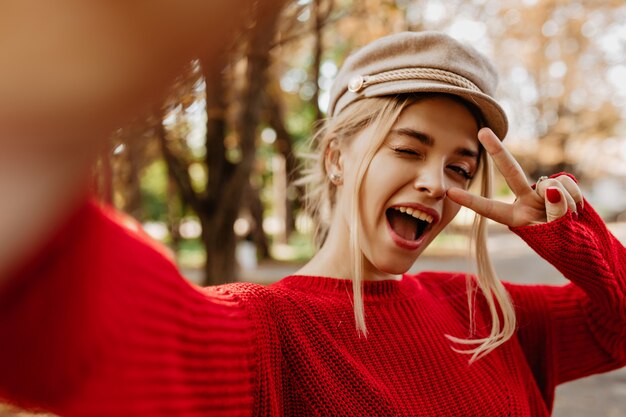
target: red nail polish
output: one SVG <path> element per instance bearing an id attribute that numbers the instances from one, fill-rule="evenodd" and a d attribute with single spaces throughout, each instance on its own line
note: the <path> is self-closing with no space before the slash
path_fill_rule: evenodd
<path id="1" fill-rule="evenodd" d="M 555 204 L 560 202 L 561 200 L 561 195 L 558 189 L 553 187 L 550 187 L 546 189 L 546 197 L 550 203 L 551 203 Z"/>

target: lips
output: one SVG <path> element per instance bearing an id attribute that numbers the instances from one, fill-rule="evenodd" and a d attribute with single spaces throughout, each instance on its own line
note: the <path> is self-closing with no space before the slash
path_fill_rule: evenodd
<path id="1" fill-rule="evenodd" d="M 419 247 L 434 224 L 438 222 L 439 216 L 435 210 L 413 203 L 408 204 L 399 204 L 386 209 L 387 227 L 393 241 L 401 248 L 410 250 L 414 250 Z"/>

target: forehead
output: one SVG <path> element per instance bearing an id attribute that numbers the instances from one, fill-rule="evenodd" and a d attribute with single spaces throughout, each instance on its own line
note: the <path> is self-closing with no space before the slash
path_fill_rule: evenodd
<path id="1" fill-rule="evenodd" d="M 454 99 L 443 96 L 438 96 L 421 99 L 405 108 L 391 130 L 409 129 L 421 132 L 433 138 L 436 145 L 441 144 L 447 144 L 453 147 L 462 146 L 469 146 L 478 147 L 477 133 L 479 129 L 478 123 L 471 111 L 462 103 Z"/>

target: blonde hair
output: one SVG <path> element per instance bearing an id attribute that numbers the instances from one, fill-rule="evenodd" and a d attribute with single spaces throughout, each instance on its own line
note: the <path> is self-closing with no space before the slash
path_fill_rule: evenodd
<path id="1" fill-rule="evenodd" d="M 351 140 L 360 132 L 369 127 L 373 128 L 372 139 L 361 158 L 355 174 L 356 182 L 351 194 L 350 219 L 350 244 L 354 315 L 357 331 L 367 337 L 362 290 L 364 256 L 360 248 L 361 230 L 359 203 L 362 181 L 375 154 L 379 150 L 392 127 L 404 109 L 428 95 L 419 95 L 369 98 L 355 102 L 333 118 L 327 119 L 312 139 L 310 146 L 313 152 L 303 156 L 308 163 L 304 170 L 304 175 L 298 182 L 305 186 L 305 207 L 315 224 L 315 243 L 319 250 L 327 237 L 336 197 L 336 187 L 330 180 L 325 167 L 325 156 L 332 141 L 342 142 Z M 515 312 L 508 293 L 497 277 L 489 257 L 486 244 L 487 237 L 486 218 L 476 215 L 472 229 L 472 240 L 474 244 L 478 273 L 475 280 L 468 274 L 467 287 L 470 326 L 468 339 L 445 335 L 451 341 L 459 344 L 479 346 L 466 349 L 451 348 L 458 352 L 472 355 L 470 362 L 482 357 L 511 338 L 515 329 Z M 491 315 L 491 331 L 488 337 L 477 339 L 473 338 L 475 330 L 474 304 L 477 287 L 483 293 Z M 492 184 L 492 163 L 488 154 L 481 152 L 481 196 L 490 197 Z M 463 102 L 479 121 L 479 113 L 467 103 Z"/>

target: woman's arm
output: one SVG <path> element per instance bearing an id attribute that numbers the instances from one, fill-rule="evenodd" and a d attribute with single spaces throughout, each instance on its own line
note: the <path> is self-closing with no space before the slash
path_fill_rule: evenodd
<path id="1" fill-rule="evenodd" d="M 626 249 L 606 228 L 603 221 L 584 199 L 576 183 L 570 176 L 558 174 L 532 187 L 528 184 L 521 168 L 491 131 L 484 129 L 478 136 L 517 197 L 514 203 L 510 204 L 487 199 L 458 189 L 450 190 L 448 196 L 455 201 L 485 216 L 508 226 L 519 235 L 539 254 L 558 268 L 572 283 L 563 287 L 507 285 L 515 306 L 518 319 L 518 338 L 546 401 L 550 405 L 555 384 L 626 365 Z"/>
<path id="2" fill-rule="evenodd" d="M 585 203 L 577 215 L 571 214 L 551 223 L 511 229 L 517 234 L 535 251 L 558 269 L 572 283 L 563 287 L 542 286 L 540 293 L 543 305 L 539 307 L 546 314 L 547 334 L 545 342 L 548 350 L 546 354 L 552 358 L 556 384 L 626 365 L 626 249 L 607 229 L 602 220 L 589 204 Z"/>
<path id="3" fill-rule="evenodd" d="M 13 275 L 0 294 L 0 398 L 24 407 L 44 409 L 63 416 L 106 415 L 160 416 L 179 415 L 249 415 L 253 402 L 256 357 L 254 352 L 262 347 L 251 318 L 250 305 L 227 287 L 198 290 L 181 278 L 173 264 L 133 231 L 120 224 L 111 210 L 89 203 L 76 210 L 70 220 L 38 254 Z M 258 286 L 248 285 L 242 290 L 247 294 L 256 294 L 263 290 Z"/>
<path id="4" fill-rule="evenodd" d="M 560 270 L 572 283 L 562 286 L 505 284 L 515 304 L 518 326 L 517 337 L 538 386 L 548 406 L 552 404 L 556 385 L 593 374 L 612 370 L 626 365 L 626 280 L 624 272 L 624 261 L 626 254 L 623 246 L 610 233 L 589 204 L 585 203 L 576 216 L 571 214 L 551 223 L 512 229 L 534 249 Z"/>

